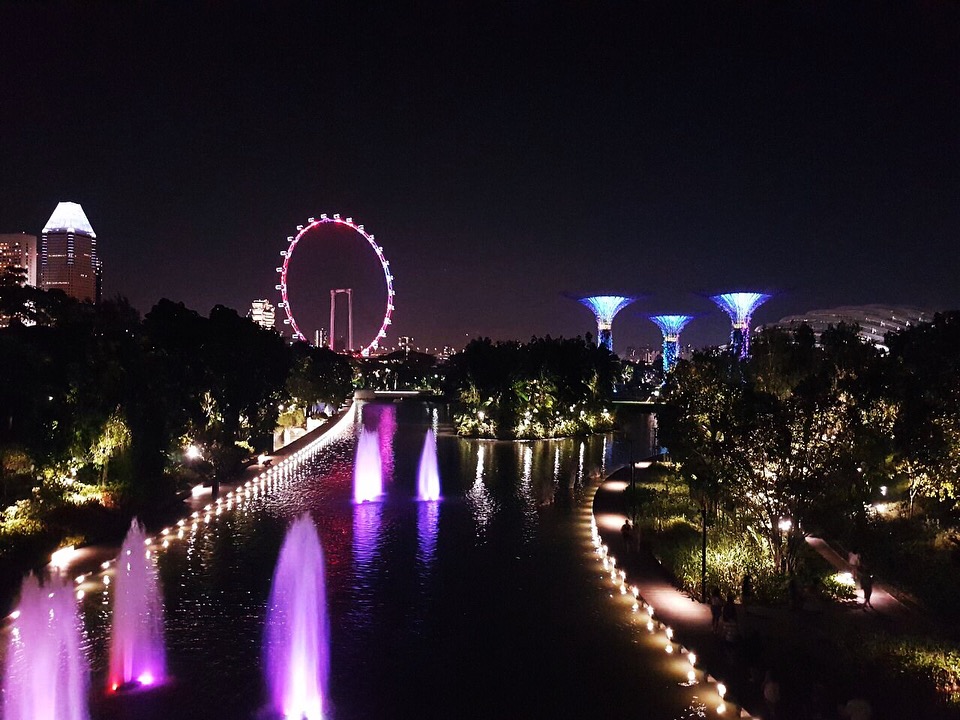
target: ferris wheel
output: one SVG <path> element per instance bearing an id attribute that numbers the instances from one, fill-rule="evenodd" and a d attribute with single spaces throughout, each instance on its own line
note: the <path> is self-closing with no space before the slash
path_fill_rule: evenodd
<path id="1" fill-rule="evenodd" d="M 392 324 L 395 294 L 389 261 L 385 258 L 382 247 L 377 244 L 374 236 L 365 230 L 364 225 L 355 223 L 352 218 L 342 218 L 340 214 L 335 214 L 330 217 L 323 213 L 318 219 L 309 218 L 306 225 L 297 225 L 297 235 L 287 237 L 288 245 L 287 250 L 281 250 L 280 254 L 284 259 L 282 265 L 275 269 L 280 276 L 280 282 L 275 286 L 282 296 L 279 305 L 285 312 L 284 324 L 290 325 L 295 340 L 308 341 L 300 329 L 293 314 L 288 293 L 288 270 L 297 244 L 308 236 L 319 235 L 321 227 L 331 224 L 348 228 L 366 241 L 374 251 L 382 269 L 387 291 L 385 313 L 379 330 L 372 340 L 359 351 L 362 356 L 368 356 L 371 351 L 377 349 L 381 340 L 385 337 L 388 326 Z"/>

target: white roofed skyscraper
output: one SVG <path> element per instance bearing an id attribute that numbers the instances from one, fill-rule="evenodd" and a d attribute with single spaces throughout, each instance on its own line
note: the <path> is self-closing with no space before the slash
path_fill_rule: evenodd
<path id="1" fill-rule="evenodd" d="M 749 354 L 750 326 L 752 315 L 756 308 L 768 300 L 773 295 L 757 292 L 735 292 L 715 295 L 710 298 L 729 316 L 732 323 L 730 349 L 737 357 L 744 358 Z"/>
<path id="2" fill-rule="evenodd" d="M 81 206 L 73 202 L 60 202 L 43 228 L 41 239 L 40 258 L 40 284 L 43 289 L 58 289 L 79 300 L 99 302 L 101 293 L 101 263 L 98 256 L 96 235 Z"/>
<path id="3" fill-rule="evenodd" d="M 669 372 L 676 364 L 679 358 L 679 339 L 681 331 L 693 317 L 688 315 L 658 315 L 649 317 L 660 329 L 663 336 L 662 359 L 664 372 Z"/>
<path id="4" fill-rule="evenodd" d="M 597 339 L 598 345 L 603 345 L 613 353 L 612 323 L 614 318 L 621 310 L 635 301 L 636 297 L 613 295 L 601 295 L 574 298 L 590 309 L 596 317 L 598 329 Z"/>

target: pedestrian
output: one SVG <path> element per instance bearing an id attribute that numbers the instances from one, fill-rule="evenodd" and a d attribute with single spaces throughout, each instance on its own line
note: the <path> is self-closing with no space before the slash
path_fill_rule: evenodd
<path id="1" fill-rule="evenodd" d="M 775 720 L 778 716 L 778 708 L 780 700 L 780 685 L 774 675 L 772 670 L 767 670 L 762 687 L 762 692 L 767 711 L 766 719 L 771 720 Z"/>
<path id="2" fill-rule="evenodd" d="M 848 563 L 854 579 L 858 579 L 858 575 L 860 570 L 860 555 L 855 550 L 851 550 L 848 554 Z"/>
<path id="3" fill-rule="evenodd" d="M 627 518 L 621 528 L 621 535 L 624 542 L 626 551 L 630 551 L 633 546 L 633 530 L 629 518 Z"/>
<path id="4" fill-rule="evenodd" d="M 862 589 L 864 598 L 863 609 L 872 608 L 871 599 L 873 588 L 873 577 L 869 572 L 863 571 L 860 575 L 861 590 Z"/>
<path id="5" fill-rule="evenodd" d="M 719 588 L 714 585 L 709 600 L 712 623 L 712 628 L 715 633 L 718 631 L 720 625 L 722 609 L 723 609 L 723 600 Z"/>
<path id="6" fill-rule="evenodd" d="M 753 593 L 753 588 L 751 575 L 749 573 L 745 573 L 742 579 L 741 588 L 741 603 L 745 606 L 752 601 Z"/>
<path id="7" fill-rule="evenodd" d="M 724 640 L 729 643 L 733 643 L 737 640 L 738 634 L 737 612 L 733 593 L 728 593 L 721 615 Z"/>

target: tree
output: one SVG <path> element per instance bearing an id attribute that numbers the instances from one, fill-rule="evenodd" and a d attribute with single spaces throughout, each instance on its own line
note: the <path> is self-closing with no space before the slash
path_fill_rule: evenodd
<path id="1" fill-rule="evenodd" d="M 307 414 L 315 415 L 322 404 L 337 407 L 343 404 L 352 391 L 352 380 L 353 372 L 350 359 L 325 347 L 315 347 L 300 341 L 292 347 L 292 366 L 286 381 L 286 391 Z"/>
<path id="2" fill-rule="evenodd" d="M 885 442 L 891 428 L 892 412 L 883 392 L 878 351 L 860 340 L 855 327 L 840 327 L 825 331 L 818 346 L 808 328 L 764 331 L 753 345 L 752 356 L 743 362 L 718 352 L 696 354 L 690 362 L 680 362 L 664 389 L 668 410 L 664 413 L 661 433 L 705 513 L 711 500 L 737 528 L 763 541 L 779 569 L 794 570 L 796 550 L 803 535 L 819 529 L 837 530 L 839 519 L 858 519 L 870 490 L 869 480 L 880 472 L 888 454 Z"/>
<path id="3" fill-rule="evenodd" d="M 524 437 L 550 437 L 595 431 L 612 427 L 612 417 L 608 407 L 613 395 L 614 384 L 620 376 L 619 361 L 604 347 L 597 347 L 581 338 L 568 339 L 544 337 L 522 344 L 514 341 L 493 343 L 489 338 L 473 340 L 462 352 L 450 358 L 448 381 L 452 393 L 456 395 L 461 409 L 456 415 L 461 433 L 507 438 Z"/>
<path id="4" fill-rule="evenodd" d="M 910 508 L 912 512 L 915 499 L 921 497 L 931 499 L 947 512 L 956 511 L 960 498 L 960 376 L 960 312 L 936 314 L 932 322 L 920 324 L 886 337 L 890 350 L 888 362 L 889 386 L 898 410 L 894 431 L 897 468 L 907 482 Z"/>

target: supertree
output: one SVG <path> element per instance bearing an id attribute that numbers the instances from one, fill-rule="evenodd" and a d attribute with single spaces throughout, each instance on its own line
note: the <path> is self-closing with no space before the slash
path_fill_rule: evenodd
<path id="1" fill-rule="evenodd" d="M 750 324 L 752 315 L 755 310 L 772 296 L 769 294 L 753 292 L 736 292 L 715 295 L 710 299 L 729 315 L 732 325 L 730 347 L 731 351 L 740 358 L 744 358 L 749 354 Z"/>
<path id="2" fill-rule="evenodd" d="M 693 316 L 685 315 L 656 315 L 648 318 L 659 327 L 663 336 L 662 359 L 664 372 L 669 372 L 676 364 L 679 358 L 679 341 L 680 333 Z"/>
<path id="3" fill-rule="evenodd" d="M 573 298 L 589 308 L 594 314 L 597 320 L 598 332 L 597 339 L 598 345 L 603 345 L 613 352 L 612 323 L 613 319 L 621 310 L 635 301 L 637 297 L 613 295 L 599 295 L 597 296 L 577 297 Z"/>

